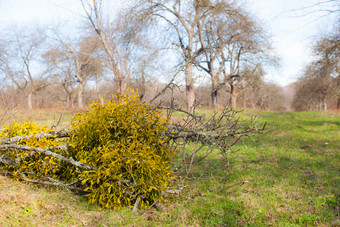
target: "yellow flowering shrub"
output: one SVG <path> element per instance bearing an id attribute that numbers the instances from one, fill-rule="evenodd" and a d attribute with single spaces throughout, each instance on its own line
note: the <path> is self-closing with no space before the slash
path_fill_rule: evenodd
<path id="1" fill-rule="evenodd" d="M 137 93 L 131 90 L 125 95 L 114 95 L 112 101 L 106 101 L 103 106 L 98 102 L 91 104 L 91 110 L 87 112 L 78 114 L 72 123 L 70 130 L 72 135 L 69 144 L 69 154 L 77 160 L 90 166 L 94 166 L 97 170 L 83 171 L 80 176 L 83 178 L 82 183 L 88 193 L 89 203 L 98 203 L 107 208 L 119 208 L 127 206 L 129 207 L 133 206 L 138 198 L 140 199 L 139 207 L 144 208 L 150 205 L 161 197 L 162 192 L 166 189 L 172 177 L 170 167 L 175 153 L 169 146 L 169 139 L 163 135 L 167 129 L 166 125 L 167 121 L 161 118 L 160 112 L 141 102 Z"/>
<path id="2" fill-rule="evenodd" d="M 51 129 L 23 119 L 23 123 L 13 122 L 0 131 L 0 138 L 2 138 L 1 150 L 2 154 L 1 165 L 12 173 L 15 178 L 37 183 L 49 184 L 75 188 L 86 192 L 90 203 L 95 203 L 107 208 L 117 208 L 137 206 L 144 209 L 157 201 L 162 201 L 162 194 L 172 179 L 172 172 L 170 168 L 176 152 L 169 146 L 169 137 L 165 136 L 167 130 L 167 120 L 162 118 L 160 112 L 141 102 L 137 92 L 131 90 L 125 95 L 115 95 L 111 101 L 106 101 L 103 106 L 98 102 L 91 104 L 91 111 L 77 114 L 70 127 L 68 139 L 59 139 L 53 136 L 42 137 L 40 133 L 52 133 Z M 67 142 L 67 149 L 54 148 Z M 21 137 L 15 139 L 16 135 Z"/>
<path id="3" fill-rule="evenodd" d="M 43 180 L 47 177 L 51 177 L 57 179 L 59 179 L 62 174 L 60 172 L 60 162 L 56 157 L 47 156 L 35 151 L 18 149 L 10 149 L 6 152 L 6 156 L 12 160 L 16 160 L 17 164 L 15 167 L 10 165 L 4 167 L 7 169 L 12 170 L 16 179 L 21 179 L 20 173 L 27 175 L 29 179 L 35 180 L 39 179 Z M 14 121 L 9 125 L 4 127 L 0 132 L 0 138 L 4 139 L 7 138 L 7 139 L 18 136 L 22 136 L 22 139 L 18 140 L 17 145 L 25 145 L 31 147 L 36 147 L 44 149 L 48 147 L 53 147 L 61 144 L 62 142 L 57 140 L 54 138 L 47 138 L 45 137 L 38 139 L 35 136 L 36 134 L 44 132 L 45 133 L 50 133 L 53 131 L 45 126 L 41 126 L 24 118 L 22 123 Z"/>

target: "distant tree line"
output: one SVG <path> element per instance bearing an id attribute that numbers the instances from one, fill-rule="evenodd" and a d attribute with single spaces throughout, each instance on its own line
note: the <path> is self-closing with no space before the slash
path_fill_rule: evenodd
<path id="1" fill-rule="evenodd" d="M 292 104 L 294 109 L 300 111 L 326 110 L 330 107 L 340 109 L 340 18 L 340 0 L 334 0 L 326 1 L 324 0 L 319 2 L 320 10 L 328 14 L 335 14 L 337 18 L 333 27 L 332 31 L 327 34 L 321 34 L 318 40 L 315 41 L 312 47 L 313 59 L 311 62 L 306 65 L 302 75 L 294 85 L 295 94 L 294 95 Z M 333 8 L 329 9 L 324 7 L 328 4 L 332 4 Z"/>
<path id="2" fill-rule="evenodd" d="M 144 101 L 185 107 L 191 112 L 196 105 L 215 108 L 229 105 L 233 107 L 284 110 L 287 105 L 282 87 L 264 81 L 264 76 L 271 68 L 275 68 L 278 61 L 271 47 L 270 38 L 257 19 L 240 4 L 235 1 L 223 0 L 192 0 L 188 1 L 174 0 L 146 0 L 130 1 L 114 16 L 106 11 L 108 2 L 103 0 L 80 0 L 84 15 L 79 21 L 80 27 L 71 31 L 63 27 L 51 26 L 47 28 L 11 28 L 1 31 L 0 46 L 1 95 L 3 107 L 47 108 L 51 107 L 82 108 L 91 101 L 109 99 L 114 93 L 124 93 L 128 87 L 137 88 Z M 320 48 L 316 48 L 316 53 L 325 59 L 307 70 L 312 75 L 312 71 L 327 72 L 329 76 L 323 79 L 322 83 L 335 85 L 330 80 L 339 80 L 334 74 L 336 66 L 333 50 L 330 46 L 336 40 L 320 41 Z M 326 96 L 340 94 L 334 87 L 328 87 Z M 299 81 L 297 90 L 303 92 L 303 83 Z M 298 99 L 300 92 L 296 92 L 295 103 L 304 103 Z M 324 98 L 320 91 L 320 97 L 316 98 L 318 102 Z M 305 109 L 296 104 L 295 109 Z M 322 45 L 327 46 L 326 52 Z"/>
<path id="3" fill-rule="evenodd" d="M 335 29 L 334 33 L 326 35 L 318 40 L 313 49 L 315 57 L 315 60 L 308 64 L 305 68 L 303 75 L 296 84 L 296 91 L 293 103 L 295 110 L 326 110 L 329 105 L 340 109 L 340 25 Z"/>

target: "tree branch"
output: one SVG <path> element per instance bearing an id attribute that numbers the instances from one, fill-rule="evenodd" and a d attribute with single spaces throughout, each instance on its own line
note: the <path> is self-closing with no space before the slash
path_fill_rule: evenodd
<path id="1" fill-rule="evenodd" d="M 89 166 L 81 162 L 77 161 L 76 161 L 71 157 L 72 158 L 67 158 L 57 153 L 51 151 L 54 149 L 64 149 L 68 147 L 65 145 L 63 145 L 55 147 L 49 147 L 45 149 L 40 148 L 36 147 L 32 147 L 24 145 L 8 144 L 3 144 L 5 145 L 0 145 L 0 150 L 17 149 L 22 150 L 33 151 L 44 154 L 48 156 L 51 156 L 56 158 L 60 160 L 73 165 L 81 169 L 86 170 L 96 170 L 96 168 L 91 166 Z"/>

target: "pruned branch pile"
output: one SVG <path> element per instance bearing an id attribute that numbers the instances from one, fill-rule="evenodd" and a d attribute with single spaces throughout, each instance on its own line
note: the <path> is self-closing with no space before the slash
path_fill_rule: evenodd
<path id="1" fill-rule="evenodd" d="M 78 192 L 90 194 L 90 203 L 98 202 L 105 207 L 138 206 L 144 207 L 159 200 L 159 196 L 163 196 L 170 179 L 177 175 L 190 174 L 193 165 L 207 158 L 211 153 L 220 154 L 221 158 L 227 158 L 226 154 L 232 151 L 232 147 L 243 137 L 249 137 L 264 133 L 266 124 L 258 128 L 259 121 L 254 118 L 244 122 L 237 116 L 238 112 L 227 108 L 221 112 L 209 116 L 185 111 L 181 109 L 163 106 L 151 107 L 141 103 L 137 96 L 131 97 L 127 95 L 118 99 L 116 104 L 109 102 L 106 107 L 98 103 L 93 104 L 91 112 L 79 115 L 78 120 L 70 131 L 61 131 L 43 130 L 39 132 L 40 128 L 26 122 L 21 126 L 15 125 L 10 127 L 20 131 L 24 127 L 36 130 L 31 134 L 13 135 L 7 132 L 0 141 L 0 164 L 6 172 L 17 179 L 33 183 L 70 188 Z M 166 122 L 158 115 L 162 109 L 167 116 Z M 154 176 L 159 174 L 165 174 L 158 183 Z M 123 116 L 114 111 L 121 111 Z M 172 164 L 174 156 L 176 161 Z"/>

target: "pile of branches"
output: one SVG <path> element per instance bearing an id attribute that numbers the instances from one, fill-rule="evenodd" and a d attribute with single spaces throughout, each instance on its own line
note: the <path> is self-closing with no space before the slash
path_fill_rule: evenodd
<path id="1" fill-rule="evenodd" d="M 229 108 L 224 109 L 222 112 L 207 116 L 188 112 L 184 110 L 176 108 L 163 106 L 154 107 L 156 108 L 166 110 L 168 121 L 168 130 L 164 136 L 168 137 L 173 149 L 177 149 L 181 160 L 174 165 L 174 173 L 183 174 L 183 169 L 188 175 L 192 165 L 196 164 L 207 158 L 211 153 L 218 152 L 222 158 L 228 160 L 226 154 L 232 152 L 232 148 L 242 137 L 251 137 L 268 132 L 265 128 L 266 123 L 259 127 L 260 120 L 253 117 L 244 122 L 236 115 L 240 112 Z M 63 162 L 73 166 L 79 171 L 97 170 L 96 166 L 90 166 L 77 160 L 73 157 L 68 157 L 54 150 L 63 150 L 66 154 L 69 148 L 67 144 L 44 148 L 32 147 L 18 144 L 18 142 L 24 138 L 33 136 L 39 140 L 43 138 L 51 138 L 55 139 L 62 138 L 67 138 L 72 135 L 67 131 L 63 130 L 49 133 L 40 133 L 33 135 L 5 138 L 0 140 L 0 164 L 12 166 L 14 169 L 21 162 L 35 154 L 39 154 L 56 158 Z M 65 187 L 73 189 L 82 190 L 72 186 L 83 179 L 77 179 L 72 182 L 65 182 L 46 176 L 41 179 L 31 179 L 27 177 L 28 173 L 20 173 L 24 181 L 41 184 Z M 24 150 L 31 151 L 26 156 L 22 157 L 11 158 L 7 155 L 9 150 Z"/>
<path id="2" fill-rule="evenodd" d="M 229 167 L 229 160 L 227 154 L 235 151 L 232 146 L 236 145 L 243 137 L 253 138 L 257 138 L 258 135 L 267 133 L 271 131 L 266 129 L 267 122 L 261 123 L 261 119 L 259 119 L 254 116 L 249 119 L 243 120 L 237 115 L 243 110 L 238 111 L 227 107 L 219 112 L 215 112 L 211 115 L 199 114 L 195 112 L 191 113 L 184 110 L 172 107 L 158 106 L 158 108 L 167 110 L 167 115 L 170 122 L 168 137 L 172 139 L 174 149 L 178 150 L 178 156 L 180 159 L 176 165 L 175 170 L 180 174 L 188 176 L 189 175 L 193 165 L 197 165 L 208 158 L 212 154 L 219 154 L 219 160 L 223 160 L 226 161 L 226 166 Z M 206 168 L 213 168 L 217 161 L 216 158 L 210 163 L 213 165 L 206 165 Z"/>
<path id="3" fill-rule="evenodd" d="M 72 186 L 74 185 L 83 179 L 77 179 L 72 182 L 64 182 L 49 176 L 39 176 L 32 172 L 21 172 L 17 170 L 21 162 L 25 161 L 30 158 L 37 154 L 41 157 L 41 160 L 46 156 L 55 158 L 62 162 L 66 163 L 74 167 L 80 171 L 89 170 L 96 170 L 96 167 L 88 165 L 76 160 L 71 157 L 67 157 L 59 152 L 54 152 L 57 150 L 61 150 L 67 152 L 68 148 L 68 144 L 65 144 L 43 148 L 37 147 L 33 147 L 25 145 L 21 145 L 19 142 L 27 138 L 34 138 L 40 140 L 44 138 L 49 139 L 61 139 L 70 137 L 70 134 L 64 130 L 59 131 L 53 131 L 49 133 L 44 132 L 36 134 L 18 136 L 6 138 L 0 140 L 0 166 L 1 164 L 5 165 L 11 169 L 14 169 L 14 171 L 9 171 L 6 167 L 6 174 L 13 175 L 14 172 L 20 176 L 22 180 L 32 183 L 62 187 L 66 187 L 74 190 L 79 192 L 83 192 L 83 189 Z M 14 151 L 20 150 L 29 152 L 26 155 L 22 157 L 19 156 L 14 159 L 9 156 L 9 151 Z M 34 175 L 34 179 L 27 177 Z"/>

